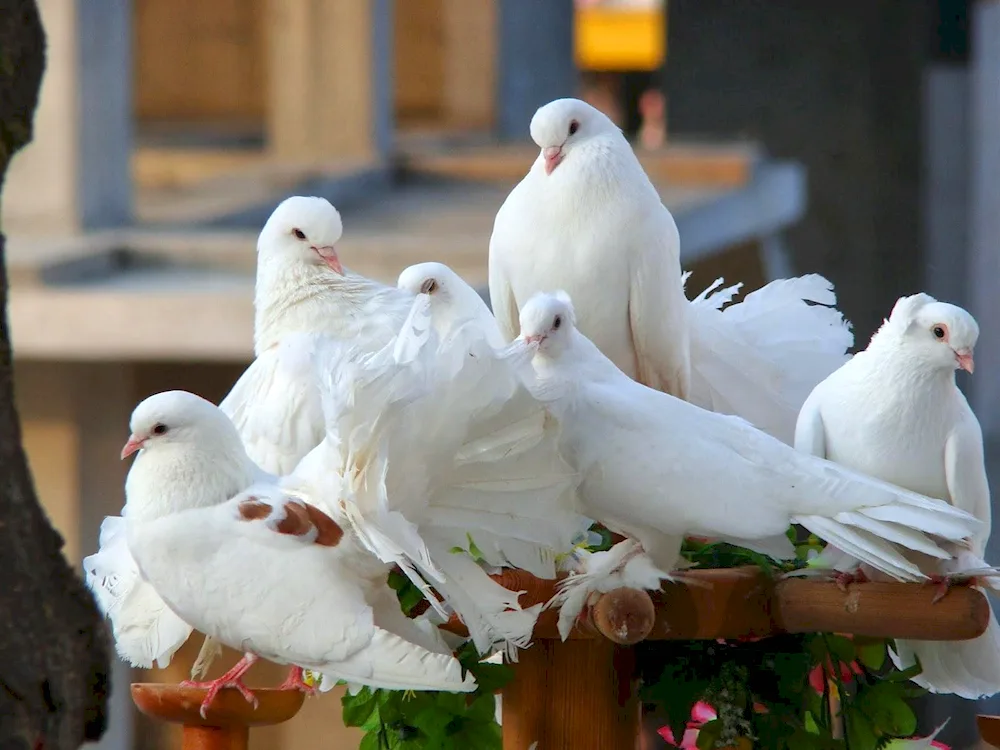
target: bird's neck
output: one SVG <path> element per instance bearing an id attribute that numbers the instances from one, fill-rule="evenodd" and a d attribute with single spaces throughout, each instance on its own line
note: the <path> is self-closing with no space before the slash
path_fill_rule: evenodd
<path id="1" fill-rule="evenodd" d="M 226 455 L 211 455 L 206 451 L 162 446 L 153 454 L 139 454 L 127 475 L 125 487 L 126 496 L 125 515 L 129 520 L 150 521 L 184 510 L 208 507 L 225 502 L 252 484 L 256 475 L 252 462 L 242 451 Z"/>
<path id="2" fill-rule="evenodd" d="M 279 259 L 262 260 L 258 263 L 255 298 L 255 329 L 254 333 L 255 355 L 259 356 L 264 351 L 279 343 L 282 335 L 293 332 L 311 332 L 320 326 L 316 321 L 323 321 L 325 310 L 335 303 L 338 290 L 338 274 L 322 266 L 283 262 Z"/>
<path id="3" fill-rule="evenodd" d="M 880 384 L 891 383 L 893 387 L 893 392 L 913 394 L 917 389 L 956 388 L 955 371 L 952 367 L 941 367 L 937 362 L 928 362 L 915 355 L 910 356 L 882 342 L 877 342 L 874 347 L 870 344 L 864 355 L 871 358 L 872 381 Z"/>

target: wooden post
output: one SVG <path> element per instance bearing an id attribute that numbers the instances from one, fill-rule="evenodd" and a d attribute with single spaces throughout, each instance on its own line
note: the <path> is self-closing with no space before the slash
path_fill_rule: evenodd
<path id="1" fill-rule="evenodd" d="M 537 741 L 539 750 L 550 748 L 612 748 L 630 750 L 634 747 L 639 729 L 639 706 L 633 678 L 634 656 L 631 649 L 623 648 L 604 639 L 561 641 L 541 638 L 519 655 L 519 661 L 514 667 L 515 677 L 503 691 L 503 750 L 525 750 Z"/>
<path id="2" fill-rule="evenodd" d="M 267 689 L 253 689 L 260 703 L 256 709 L 235 689 L 222 690 L 203 718 L 199 712 L 206 690 L 167 684 L 136 683 L 131 686 L 132 700 L 144 714 L 159 720 L 183 725 L 182 750 L 247 750 L 249 742 L 249 727 L 283 723 L 296 715 L 303 705 L 305 695 L 298 691 Z"/>

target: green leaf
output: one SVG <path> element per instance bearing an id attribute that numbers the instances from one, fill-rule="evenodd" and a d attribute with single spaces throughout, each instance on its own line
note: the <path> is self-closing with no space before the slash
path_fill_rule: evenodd
<path id="1" fill-rule="evenodd" d="M 871 723 L 861 711 L 853 706 L 845 708 L 844 712 L 848 745 L 853 750 L 876 750 L 878 741 Z"/>
<path id="2" fill-rule="evenodd" d="M 359 746 L 359 750 L 384 750 L 385 742 L 380 738 L 379 733 L 371 733 L 364 736 Z"/>
<path id="3" fill-rule="evenodd" d="M 361 726 L 361 729 L 366 732 L 371 732 L 380 731 L 385 723 L 382 718 L 380 709 L 376 703 L 373 711 Z"/>
<path id="4" fill-rule="evenodd" d="M 696 743 L 698 750 L 711 750 L 715 748 L 723 728 L 722 721 L 715 719 L 703 724 L 697 735 Z"/>
<path id="5" fill-rule="evenodd" d="M 342 698 L 343 720 L 346 726 L 353 727 L 362 727 L 373 713 L 377 714 L 378 706 L 376 698 L 370 689 L 365 686 L 355 697 L 345 693 Z"/>
<path id="6" fill-rule="evenodd" d="M 391 570 L 387 579 L 388 585 L 394 590 L 400 603 L 400 607 L 404 614 L 408 615 L 420 602 L 424 601 L 424 596 L 420 589 L 408 578 L 403 574 L 396 570 Z"/>
<path id="7" fill-rule="evenodd" d="M 454 716 L 452 713 L 436 705 L 432 705 L 423 711 L 412 720 L 412 725 L 423 732 L 429 737 L 444 737 L 446 728 Z"/>
<path id="8" fill-rule="evenodd" d="M 877 641 L 870 643 L 860 643 L 856 644 L 856 650 L 858 659 L 864 667 L 872 671 L 876 671 L 881 669 L 886 661 L 887 651 L 887 647 L 885 641 Z"/>
<path id="9" fill-rule="evenodd" d="M 915 714 L 906 701 L 900 683 L 882 682 L 860 689 L 853 702 L 855 707 L 864 713 L 876 729 L 891 736 L 908 737 L 915 733 L 917 724 Z"/>
<path id="10" fill-rule="evenodd" d="M 837 661 L 849 664 L 856 660 L 856 651 L 854 642 L 850 639 L 840 635 L 824 635 L 825 645 L 835 665 Z"/>

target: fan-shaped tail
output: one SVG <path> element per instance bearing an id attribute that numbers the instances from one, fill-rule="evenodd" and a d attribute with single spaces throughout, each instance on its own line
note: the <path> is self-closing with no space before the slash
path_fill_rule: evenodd
<path id="1" fill-rule="evenodd" d="M 797 414 L 812 389 L 847 360 L 855 339 L 849 325 L 835 308 L 836 298 L 832 284 L 820 275 L 811 275 L 774 281 L 746 296 L 741 302 L 729 305 L 741 285 L 719 289 L 723 282 L 721 278 L 691 301 L 689 307 L 692 384 L 690 401 L 712 411 L 739 416 L 788 444 L 793 444 Z"/>
<path id="2" fill-rule="evenodd" d="M 152 586 L 142 579 L 138 568 L 128 548 L 125 532 L 125 520 L 120 517 L 105 517 L 101 527 L 98 552 L 85 558 L 83 564 L 87 584 L 93 593 L 101 610 L 111 621 L 116 648 L 120 657 L 135 667 L 150 668 L 155 664 L 164 668 L 175 653 L 189 637 L 193 629 L 173 612 L 160 597 Z"/>
<path id="3" fill-rule="evenodd" d="M 822 461 L 826 471 L 808 487 L 808 507 L 801 507 L 791 520 L 823 539 L 838 552 L 826 562 L 839 570 L 852 557 L 898 580 L 919 581 L 928 578 L 906 554 L 908 550 L 942 560 L 950 558 L 949 552 L 941 547 L 939 540 L 960 543 L 979 532 L 981 521 L 949 504 L 846 469 L 830 462 Z"/>

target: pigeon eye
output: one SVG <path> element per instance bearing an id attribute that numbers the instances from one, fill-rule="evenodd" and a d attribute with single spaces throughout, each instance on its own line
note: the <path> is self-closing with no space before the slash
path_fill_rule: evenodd
<path id="1" fill-rule="evenodd" d="M 161 435 L 166 434 L 168 430 L 167 426 L 161 423 L 157 423 L 152 430 L 153 435 Z"/>
<path id="2" fill-rule="evenodd" d="M 568 132 L 570 136 L 574 135 L 579 129 L 579 122 L 576 120 L 571 120 L 569 127 Z"/>
<path id="3" fill-rule="evenodd" d="M 421 293 L 429 294 L 433 294 L 437 291 L 439 287 L 438 283 L 435 279 L 431 278 L 424 281 L 421 287 Z"/>
<path id="4" fill-rule="evenodd" d="M 558 330 L 560 327 L 562 322 L 562 318 L 560 315 L 556 315 L 553 321 L 553 326 L 552 326 L 554 330 Z"/>
<path id="5" fill-rule="evenodd" d="M 304 232 L 298 228 L 293 228 L 292 233 L 297 239 L 302 240 L 306 240 L 306 236 Z"/>
<path id="6" fill-rule="evenodd" d="M 947 328 L 942 325 L 935 325 L 932 329 L 933 334 L 937 339 L 942 340 L 946 338 L 947 332 Z"/>

